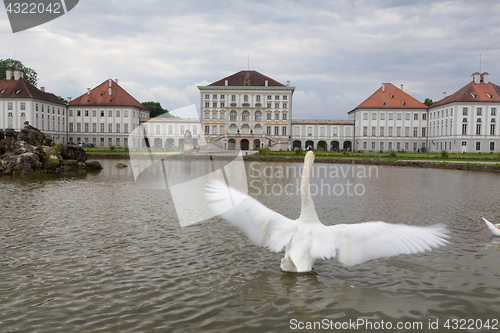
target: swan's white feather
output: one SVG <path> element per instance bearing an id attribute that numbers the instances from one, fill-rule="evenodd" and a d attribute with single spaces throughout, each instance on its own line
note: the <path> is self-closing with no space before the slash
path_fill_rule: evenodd
<path id="1" fill-rule="evenodd" d="M 499 226 L 500 226 L 499 224 L 495 225 L 483 217 L 483 219 L 492 233 L 494 234 L 492 235 L 500 236 L 500 231 Z"/>
<path id="2" fill-rule="evenodd" d="M 206 198 L 211 204 L 212 210 L 231 224 L 241 229 L 249 238 L 254 243 L 259 246 L 266 247 L 275 252 L 280 252 L 289 242 L 296 230 L 296 222 L 279 214 L 268 208 L 253 198 L 228 186 L 223 181 L 213 181 L 208 185 Z M 233 202 L 241 202 L 233 207 Z"/>
<path id="3" fill-rule="evenodd" d="M 338 250 L 338 260 L 345 266 L 353 266 L 371 260 L 384 257 L 389 257 L 404 254 L 415 254 L 431 250 L 440 246 L 444 246 L 448 241 L 444 238 L 448 238 L 447 230 L 443 225 L 439 224 L 427 227 L 413 226 L 398 224 L 392 224 L 380 222 L 368 222 L 349 225 L 344 224 L 328 227 L 329 231 L 336 240 L 335 246 Z"/>

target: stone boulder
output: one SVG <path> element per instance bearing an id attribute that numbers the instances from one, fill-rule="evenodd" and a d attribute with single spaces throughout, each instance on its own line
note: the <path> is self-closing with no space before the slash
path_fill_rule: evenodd
<path id="1" fill-rule="evenodd" d="M 36 147 L 35 151 L 43 165 L 43 170 L 49 172 L 55 171 L 61 164 L 62 157 L 59 154 L 54 147 L 44 146 Z"/>
<path id="2" fill-rule="evenodd" d="M 2 139 L 4 140 L 0 140 L 0 156 L 8 152 L 9 152 L 9 146 L 8 148 L 6 140 Z"/>
<path id="3" fill-rule="evenodd" d="M 43 166 L 39 159 L 37 154 L 28 152 L 18 155 L 9 154 L 5 156 L 1 162 L 2 164 L 3 173 L 7 173 L 18 172 L 20 173 L 33 172 L 41 170 Z"/>
<path id="4" fill-rule="evenodd" d="M 38 147 L 41 146 L 54 146 L 54 142 L 50 136 L 42 132 L 36 128 L 29 125 L 26 125 L 19 133 L 17 137 L 17 141 L 25 141 L 27 144 Z"/>
<path id="5" fill-rule="evenodd" d="M 78 163 L 78 161 L 76 160 L 64 160 L 64 158 L 61 162 L 61 166 L 66 167 L 77 167 Z"/>
<path id="6" fill-rule="evenodd" d="M 36 147 L 24 141 L 17 141 L 11 148 L 11 149 L 16 155 L 20 155 L 28 152 L 31 153 L 36 153 Z"/>
<path id="7" fill-rule="evenodd" d="M 93 160 L 94 161 L 87 161 L 86 160 L 84 169 L 89 170 L 102 170 L 103 168 L 101 164 L 97 161 Z"/>
<path id="8" fill-rule="evenodd" d="M 60 152 L 61 157 L 65 160 L 76 160 L 79 162 L 85 162 L 87 159 L 87 155 L 85 151 L 83 148 L 76 146 L 70 145 L 66 145 L 61 147 L 61 154 Z"/>

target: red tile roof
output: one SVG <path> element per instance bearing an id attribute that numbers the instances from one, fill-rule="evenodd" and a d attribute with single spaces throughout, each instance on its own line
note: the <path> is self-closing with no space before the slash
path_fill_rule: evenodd
<path id="1" fill-rule="evenodd" d="M 268 80 L 268 86 L 279 86 L 281 87 L 286 86 L 256 71 L 252 70 L 244 70 L 224 78 L 209 85 L 210 86 L 226 86 L 225 81 L 228 80 L 228 86 L 265 86 L 265 81 Z"/>
<path id="2" fill-rule="evenodd" d="M 384 83 L 384 89 L 381 87 L 373 94 L 354 109 L 353 111 L 357 109 L 366 109 L 364 108 L 373 109 L 427 109 L 428 107 L 424 104 L 414 98 L 400 89 L 396 87 L 390 83 Z"/>
<path id="3" fill-rule="evenodd" d="M 481 81 L 480 83 L 476 83 L 473 81 L 468 84 L 453 94 L 442 99 L 433 104 L 431 107 L 435 107 L 454 102 L 500 102 L 500 87 L 497 85 L 490 82 L 489 83 L 485 83 Z"/>
<path id="4" fill-rule="evenodd" d="M 110 79 L 105 81 L 101 84 L 90 91 L 90 94 L 86 93 L 76 98 L 69 103 L 69 106 L 89 106 L 87 107 L 96 106 L 119 107 L 127 106 L 134 107 L 145 110 L 149 110 L 139 102 L 114 81 Z M 109 95 L 109 83 L 111 80 L 111 95 Z"/>
<path id="5" fill-rule="evenodd" d="M 65 102 L 58 97 L 51 93 L 41 91 L 39 89 L 23 78 L 18 79 L 20 80 L 8 80 L 4 79 L 0 81 L 0 98 L 31 98 L 36 99 L 42 101 L 49 102 L 57 104 L 65 105 Z"/>

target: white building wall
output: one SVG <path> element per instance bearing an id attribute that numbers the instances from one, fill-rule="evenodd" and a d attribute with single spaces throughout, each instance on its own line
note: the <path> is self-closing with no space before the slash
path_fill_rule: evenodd
<path id="1" fill-rule="evenodd" d="M 148 117 L 148 113 L 133 107 L 122 107 L 110 108 L 105 106 L 101 107 L 76 106 L 74 105 L 68 108 L 68 142 L 78 142 L 87 143 L 107 147 L 112 145 L 119 146 L 129 146 L 128 137 L 131 131 L 139 125 L 141 115 Z"/>
<path id="2" fill-rule="evenodd" d="M 349 112 L 349 118 L 355 120 L 356 142 L 354 149 L 364 151 L 388 151 L 395 150 L 416 151 L 427 146 L 428 124 L 428 117 L 426 109 L 357 109 Z"/>
<path id="3" fill-rule="evenodd" d="M 31 98 L 0 98 L 0 128 L 5 129 L 12 128 L 16 131 L 20 131 L 24 126 L 24 122 L 28 121 L 30 125 L 37 128 L 47 134 L 50 135 L 56 144 L 62 144 L 66 143 L 65 135 L 66 109 L 65 105 L 38 100 Z M 9 109 L 9 103 L 11 103 L 12 109 Z"/>
<path id="4" fill-rule="evenodd" d="M 429 112 L 430 121 L 429 124 L 429 131 L 430 149 L 435 152 L 445 150 L 456 153 L 460 153 L 464 152 L 471 153 L 487 153 L 500 151 L 500 132 L 498 122 L 498 116 L 500 109 L 500 103 L 486 103 L 482 102 L 476 103 L 455 102 L 437 107 L 430 107 Z M 480 124 L 480 134 L 477 133 L 477 125 Z M 463 125 L 467 125 L 463 133 Z M 493 133 L 491 130 L 494 124 Z"/>
<path id="5" fill-rule="evenodd" d="M 290 136 L 292 113 L 292 97 L 294 88 L 286 86 L 280 87 L 249 87 L 205 86 L 200 88 L 200 103 L 202 111 L 201 115 L 204 126 L 204 131 L 208 130 L 206 134 L 213 136 L 219 136 L 231 133 L 231 128 L 243 134 L 246 126 L 255 134 L 265 134 L 277 138 L 283 136 Z M 231 110 L 236 112 L 236 120 L 231 120 Z M 243 115 L 248 111 L 248 119 L 244 120 Z M 261 116 L 261 120 L 257 120 L 256 116 L 260 112 Z M 271 119 L 267 118 L 269 113 Z M 221 115 L 222 113 L 224 117 L 222 120 Z M 271 103 L 269 108 L 267 103 Z M 275 118 L 278 113 L 278 119 Z M 276 133 L 276 126 L 278 130 Z"/>

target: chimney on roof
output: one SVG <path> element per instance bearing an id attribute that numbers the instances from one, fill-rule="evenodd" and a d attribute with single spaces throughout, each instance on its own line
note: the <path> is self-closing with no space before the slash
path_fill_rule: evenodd
<path id="1" fill-rule="evenodd" d="M 401 84 L 401 89 L 403 92 L 403 84 Z"/>
<path id="2" fill-rule="evenodd" d="M 290 80 L 288 80 L 286 86 L 289 87 L 290 85 Z"/>
<path id="3" fill-rule="evenodd" d="M 8 81 L 12 79 L 13 77 L 13 71 L 11 69 L 7 69 L 6 72 L 6 80 Z"/>
<path id="4" fill-rule="evenodd" d="M 118 85 L 118 79 L 115 79 L 115 81 Z"/>
<path id="5" fill-rule="evenodd" d="M 113 95 L 112 94 L 112 79 L 109 79 L 109 96 Z"/>
<path id="6" fill-rule="evenodd" d="M 18 69 L 14 69 L 14 80 L 16 80 L 16 81 L 23 77 L 22 75 L 22 71 Z"/>
<path id="7" fill-rule="evenodd" d="M 382 92 L 385 92 L 385 83 L 382 83 Z"/>
<path id="8" fill-rule="evenodd" d="M 444 99 L 447 95 L 447 93 L 445 92 L 443 92 L 443 97 Z"/>
<path id="9" fill-rule="evenodd" d="M 485 72 L 481 74 L 481 78 L 482 80 L 485 84 L 489 83 L 489 73 L 487 72 Z"/>
<path id="10" fill-rule="evenodd" d="M 40 87 L 40 90 L 43 92 L 45 92 L 45 87 Z"/>
<path id="11" fill-rule="evenodd" d="M 481 80 L 481 74 L 478 72 L 476 72 L 472 74 L 473 79 L 474 83 L 479 84 Z"/>
<path id="12" fill-rule="evenodd" d="M 265 80 L 265 85 L 267 88 L 268 84 L 268 80 Z"/>
<path id="13" fill-rule="evenodd" d="M 73 98 L 69 97 L 67 98 L 68 102 L 69 103 L 70 103 L 72 99 Z"/>
<path id="14" fill-rule="evenodd" d="M 91 89 L 89 88 L 87 88 L 87 94 L 90 95 L 90 93 Z"/>
<path id="15" fill-rule="evenodd" d="M 225 80 L 225 86 L 228 86 L 228 80 Z"/>

